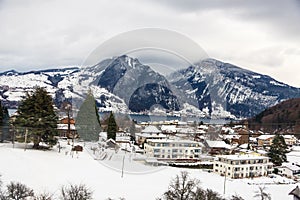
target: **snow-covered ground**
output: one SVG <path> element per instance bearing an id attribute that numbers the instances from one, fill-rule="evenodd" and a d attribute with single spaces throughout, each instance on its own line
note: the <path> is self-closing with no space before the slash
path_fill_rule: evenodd
<path id="1" fill-rule="evenodd" d="M 0 144 L 0 156 L 1 160 L 0 169 L 0 173 L 5 184 L 11 181 L 19 181 L 33 188 L 37 193 L 47 191 L 59 195 L 61 185 L 72 183 L 77 184 L 81 183 L 85 184 L 94 191 L 94 199 L 100 200 L 110 198 L 116 199 L 123 197 L 128 200 L 143 199 L 147 199 L 151 200 L 161 196 L 167 190 L 170 180 L 182 171 L 183 169 L 162 166 L 158 167 L 146 166 L 134 159 L 139 157 L 137 155 L 120 151 L 116 153 L 110 152 L 108 156 L 104 157 L 99 152 L 94 154 L 89 144 L 86 144 L 83 152 L 71 156 L 70 151 L 70 146 L 67 146 L 58 153 L 57 147 L 50 151 L 42 151 L 27 149 L 26 151 L 18 145 L 14 148 L 9 144 Z M 243 179 L 235 180 L 227 178 L 226 182 L 225 198 L 237 193 L 247 200 L 252 200 L 255 192 L 261 184 L 266 186 L 267 190 L 271 195 L 273 200 L 293 199 L 288 194 L 298 184 L 288 183 L 292 180 L 281 178 L 267 178 Z M 224 178 L 216 174 L 196 169 L 184 169 L 190 173 L 191 177 L 199 179 L 203 188 L 210 188 L 222 194 L 224 191 Z M 121 172 L 124 157 L 124 171 L 123 178 Z M 280 182 L 285 184 L 274 184 L 274 182 Z"/>

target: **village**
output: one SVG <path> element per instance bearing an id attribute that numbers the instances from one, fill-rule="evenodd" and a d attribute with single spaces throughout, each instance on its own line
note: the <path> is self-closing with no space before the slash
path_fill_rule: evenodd
<path id="1" fill-rule="evenodd" d="M 135 125 L 135 134 L 121 130 L 117 130 L 115 140 L 107 137 L 107 132 L 100 132 L 97 144 L 90 145 L 89 149 L 96 160 L 107 162 L 109 166 L 109 161 L 121 151 L 131 155 L 130 159 L 148 166 L 174 166 L 172 167 L 203 169 L 219 175 L 234 179 L 264 177 L 271 177 L 276 174 L 290 179 L 296 181 L 300 180 L 300 163 L 296 157 L 292 160 L 288 162 L 284 162 L 280 165 L 274 165 L 268 156 L 268 153 L 273 140 L 276 135 L 259 131 L 249 130 L 248 125 L 218 124 L 209 124 L 171 120 L 172 121 L 149 122 L 142 122 Z M 293 134 L 284 134 L 282 135 L 287 146 L 287 154 L 300 151 L 300 142 Z M 61 136 L 67 139 L 68 127 L 66 119 L 62 119 L 58 127 Z M 76 134 L 75 120 L 71 120 L 71 126 L 72 134 Z"/>

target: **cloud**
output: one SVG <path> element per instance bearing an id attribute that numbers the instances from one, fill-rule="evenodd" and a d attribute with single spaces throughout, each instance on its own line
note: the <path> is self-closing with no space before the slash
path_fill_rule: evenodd
<path id="1" fill-rule="evenodd" d="M 160 4 L 164 4 L 166 8 L 173 9 L 183 13 L 190 13 L 192 12 L 197 13 L 213 11 L 221 11 L 224 15 L 224 17 L 231 17 L 236 19 L 234 20 L 244 21 L 245 23 L 249 22 L 253 22 L 263 24 L 262 28 L 270 28 L 273 35 L 274 34 L 279 34 L 288 35 L 299 38 L 300 25 L 299 21 L 300 15 L 300 0 L 289 0 L 285 1 L 279 0 L 263 0 L 265 1 L 257 0 L 246 1 L 242 0 L 209 0 L 211 1 L 203 0 L 188 0 L 184 1 L 162 0 L 155 1 Z"/>
<path id="2" fill-rule="evenodd" d="M 300 63 L 297 58 L 286 56 L 297 50 L 300 43 L 300 22 L 300 5 L 299 0 L 267 0 L 263 1 L 259 0 L 246 1 L 240 0 L 187 0 L 183 1 L 163 0 L 133 0 L 129 1 L 117 0 L 112 1 L 106 0 L 53 0 L 49 1 L 37 0 L 0 0 L 0 71 L 14 68 L 23 71 L 30 69 L 46 68 L 67 65 L 81 65 L 91 52 L 101 44 L 118 34 L 137 29 L 151 27 L 173 30 L 187 36 L 196 42 L 212 57 L 256 70 L 257 66 L 271 68 L 275 66 L 279 69 L 287 69 L 286 65 L 289 64 L 289 70 L 297 70 Z M 278 77 L 284 81 L 290 83 L 289 77 Z M 147 63 L 156 62 L 148 58 L 144 58 Z M 269 75 L 273 75 L 271 70 Z"/>

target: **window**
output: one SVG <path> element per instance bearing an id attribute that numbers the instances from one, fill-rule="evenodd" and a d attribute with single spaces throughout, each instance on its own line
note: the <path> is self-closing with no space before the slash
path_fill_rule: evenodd
<path id="1" fill-rule="evenodd" d="M 160 149 L 154 149 L 154 153 L 156 153 L 160 152 Z"/>

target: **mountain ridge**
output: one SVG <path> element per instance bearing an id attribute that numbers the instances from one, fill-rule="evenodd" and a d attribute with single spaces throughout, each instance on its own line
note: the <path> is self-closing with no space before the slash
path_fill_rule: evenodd
<path id="1" fill-rule="evenodd" d="M 126 55 L 103 60 L 96 65 L 83 68 L 73 67 L 62 69 L 50 69 L 20 73 L 14 70 L 10 70 L 5 72 L 0 73 L 0 98 L 6 105 L 10 105 L 10 101 L 15 107 L 23 93 L 30 91 L 36 85 L 46 87 L 56 101 L 57 107 L 64 101 L 82 102 L 84 95 L 89 88 L 93 88 L 98 105 L 102 111 L 114 110 L 118 112 L 147 112 L 159 108 L 168 112 L 177 112 L 180 114 L 191 114 L 191 115 L 228 118 L 243 118 L 255 115 L 267 108 L 276 104 L 286 99 L 300 97 L 300 89 L 275 80 L 269 76 L 250 71 L 231 64 L 222 62 L 218 60 L 210 58 L 175 72 L 167 76 L 164 76 L 151 69 L 151 67 L 143 64 L 136 58 L 132 58 Z"/>

